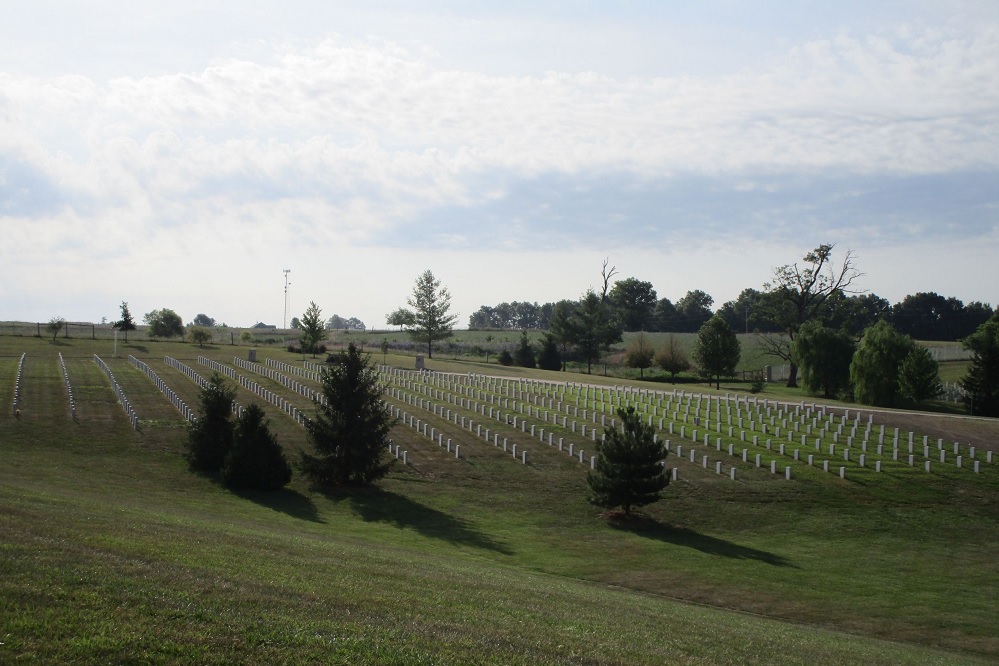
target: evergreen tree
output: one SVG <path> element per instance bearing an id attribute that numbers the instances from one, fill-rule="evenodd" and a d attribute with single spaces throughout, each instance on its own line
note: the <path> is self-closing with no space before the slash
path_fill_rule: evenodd
<path id="1" fill-rule="evenodd" d="M 236 393 L 235 389 L 219 373 L 213 373 L 199 395 L 200 410 L 197 420 L 189 427 L 186 457 L 192 469 L 211 474 L 219 472 L 232 445 L 233 427 L 232 419 L 233 403 Z"/>
<path id="2" fill-rule="evenodd" d="M 557 371 L 562 369 L 562 357 L 558 349 L 558 344 L 555 337 L 552 333 L 545 333 L 543 338 L 541 351 L 538 357 L 538 366 L 540 369 Z"/>
<path id="3" fill-rule="evenodd" d="M 669 485 L 669 478 L 661 462 L 666 459 L 667 452 L 663 443 L 655 441 L 654 428 L 646 424 L 633 407 L 625 409 L 618 409 L 617 413 L 622 422 L 620 429 L 610 429 L 606 431 L 604 440 L 597 443 L 597 457 L 594 469 L 588 473 L 587 481 L 592 492 L 589 499 L 591 503 L 608 509 L 620 506 L 626 516 L 630 515 L 632 507 L 640 507 L 661 499 L 661 491 Z"/>
<path id="4" fill-rule="evenodd" d="M 850 366 L 856 347 L 854 340 L 846 332 L 823 326 L 818 320 L 811 320 L 802 325 L 792 346 L 794 358 L 802 371 L 804 387 L 812 394 L 821 394 L 827 398 L 831 398 L 850 387 Z"/>
<path id="5" fill-rule="evenodd" d="M 132 316 L 129 310 L 127 302 L 123 301 L 121 305 L 121 319 L 112 323 L 112 327 L 121 331 L 124 333 L 124 340 L 127 344 L 128 338 L 128 332 L 136 330 L 136 325 Z"/>
<path id="6" fill-rule="evenodd" d="M 384 390 L 367 354 L 363 354 L 352 341 L 345 350 L 334 355 L 329 365 L 321 371 L 322 388 L 325 404 L 316 402 L 316 418 L 305 421 L 308 437 L 317 455 L 301 453 L 300 468 L 314 483 L 321 486 L 344 485 L 369 485 L 387 473 L 389 465 L 381 461 L 386 449 L 387 436 L 395 422 L 381 398 Z"/>
<path id="7" fill-rule="evenodd" d="M 534 368 L 537 366 L 534 352 L 529 342 L 526 330 L 523 330 L 519 346 L 515 354 L 515 361 L 517 366 L 528 368 Z"/>
<path id="8" fill-rule="evenodd" d="M 916 344 L 902 363 L 899 370 L 899 392 L 901 396 L 918 404 L 928 399 L 935 398 L 943 392 L 943 385 L 939 378 L 939 364 L 932 356 L 929 350 L 922 346 Z"/>
<path id="9" fill-rule="evenodd" d="M 965 400 L 969 414 L 986 416 L 999 417 L 999 314 L 977 328 L 976 332 L 961 341 L 964 347 L 974 353 L 967 375 L 960 382 L 966 393 Z"/>
<path id="10" fill-rule="evenodd" d="M 460 315 L 450 313 L 451 297 L 449 290 L 441 285 L 430 270 L 426 270 L 417 279 L 414 285 L 412 297 L 406 300 L 412 311 L 403 311 L 400 315 L 401 320 L 410 322 L 409 334 L 414 341 L 427 343 L 427 358 L 432 358 L 433 342 L 450 338 L 453 334 L 453 327 Z"/>
<path id="11" fill-rule="evenodd" d="M 694 361 L 698 364 L 700 373 L 708 379 L 710 384 L 712 376 L 715 380 L 716 388 L 720 389 L 720 377 L 724 376 L 729 377 L 733 376 L 741 355 L 741 345 L 736 335 L 729 325 L 722 316 L 716 314 L 703 325 L 698 332 L 693 352 Z"/>
<path id="12" fill-rule="evenodd" d="M 894 406 L 899 395 L 899 370 L 903 362 L 913 349 L 915 344 L 910 337 L 900 333 L 886 321 L 880 321 L 865 331 L 854 355 L 850 367 L 850 376 L 855 398 L 859 403 L 878 406 Z"/>
<path id="13" fill-rule="evenodd" d="M 574 337 L 572 341 L 587 361 L 587 373 L 592 372 L 592 363 L 599 360 L 602 354 L 611 344 L 622 341 L 622 328 L 609 303 L 604 301 L 591 289 L 582 298 L 575 310 L 572 330 Z"/>
<path id="14" fill-rule="evenodd" d="M 229 487 L 241 489 L 269 491 L 278 490 L 291 481 L 292 470 L 275 436 L 270 432 L 269 422 L 265 420 L 264 410 L 258 404 L 249 404 L 236 421 L 231 448 L 226 455 L 222 469 L 222 481 Z"/>

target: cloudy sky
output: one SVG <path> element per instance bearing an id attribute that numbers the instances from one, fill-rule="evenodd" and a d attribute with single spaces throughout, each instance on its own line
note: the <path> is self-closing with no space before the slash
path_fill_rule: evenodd
<path id="1" fill-rule="evenodd" d="M 201 312 L 232 325 L 283 322 L 285 269 L 290 269 L 290 315 L 300 315 L 312 300 L 328 315 L 356 316 L 373 328 L 405 301 L 418 274 L 429 268 L 449 287 L 462 323 L 482 304 L 576 298 L 599 281 L 603 259 L 675 301 L 692 288 L 707 291 L 719 306 L 823 242 L 855 253 L 863 287 L 894 302 L 917 290 L 999 304 L 999 4 L 993 0 L 612 2 L 350 2 L 242 1 L 102 2 L 5 2 L 0 40 L 0 320 L 114 320 L 124 299 L 134 315 L 169 306 L 188 321 Z"/>

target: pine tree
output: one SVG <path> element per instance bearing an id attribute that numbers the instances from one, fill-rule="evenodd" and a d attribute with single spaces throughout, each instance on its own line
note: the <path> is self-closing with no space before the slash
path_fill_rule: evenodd
<path id="1" fill-rule="evenodd" d="M 633 407 L 618 409 L 617 414 L 622 421 L 621 428 L 607 430 L 605 439 L 597 444 L 597 458 L 594 469 L 588 475 L 587 480 L 592 492 L 589 502 L 605 508 L 621 507 L 626 516 L 630 516 L 632 507 L 643 506 L 661 499 L 661 491 L 669 485 L 669 479 L 661 462 L 666 458 L 667 452 L 663 444 L 655 441 L 653 427 L 646 424 Z"/>
<path id="2" fill-rule="evenodd" d="M 965 400 L 969 414 L 985 416 L 999 417 L 999 314 L 980 326 L 975 333 L 961 341 L 963 346 L 974 353 L 967 375 L 962 379 L 961 384 L 966 393 Z"/>
<path id="3" fill-rule="evenodd" d="M 529 341 L 526 330 L 523 330 L 519 346 L 515 353 L 515 361 L 517 366 L 528 368 L 536 368 L 537 366 L 534 350 L 532 348 Z"/>
<path id="4" fill-rule="evenodd" d="M 558 349 L 558 344 L 554 335 L 550 333 L 545 333 L 543 339 L 542 348 L 537 361 L 539 368 L 546 370 L 558 371 L 562 369 L 562 357 Z"/>
<path id="5" fill-rule="evenodd" d="M 899 391 L 902 396 L 918 404 L 928 399 L 935 398 L 943 392 L 943 385 L 939 378 L 939 364 L 932 356 L 929 350 L 916 344 L 899 367 Z"/>
<path id="6" fill-rule="evenodd" d="M 186 457 L 192 469 L 212 474 L 220 471 L 231 446 L 233 436 L 232 407 L 236 392 L 220 374 L 213 373 L 206 386 L 202 388 L 199 399 L 200 411 L 197 420 L 189 427 Z"/>
<path id="7" fill-rule="evenodd" d="M 136 325 L 128 307 L 128 303 L 123 301 L 121 305 L 121 319 L 111 324 L 113 328 L 120 330 L 124 333 L 124 340 L 127 344 L 128 338 L 128 332 L 136 330 Z"/>
<path id="8" fill-rule="evenodd" d="M 258 404 L 249 404 L 236 421 L 231 448 L 227 454 L 222 469 L 222 481 L 230 488 L 270 491 L 278 490 L 291 481 L 292 470 L 276 438 L 270 431 L 264 410 Z"/>
<path id="9" fill-rule="evenodd" d="M 384 388 L 379 382 L 376 371 L 372 368 L 369 357 L 351 342 L 346 350 L 336 354 L 320 375 L 326 404 L 316 402 L 316 417 L 306 422 L 308 437 L 317 455 L 301 453 L 300 468 L 316 484 L 322 486 L 345 485 L 368 485 L 385 475 L 390 467 L 381 461 L 386 449 L 387 436 L 395 422 L 381 398 Z"/>

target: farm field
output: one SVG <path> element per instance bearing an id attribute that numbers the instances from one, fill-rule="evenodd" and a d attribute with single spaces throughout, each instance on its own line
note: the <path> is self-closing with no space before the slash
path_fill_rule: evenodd
<path id="1" fill-rule="evenodd" d="M 246 347 L 142 341 L 113 348 L 111 341 L 0 336 L 0 535 L 0 662 L 26 662 L 619 663 L 993 663 L 999 659 L 999 468 L 999 423 L 989 420 L 815 405 L 812 401 L 692 385 L 642 384 L 576 374 L 533 372 L 437 357 L 426 362 L 433 374 L 415 375 L 412 357 L 369 350 L 385 366 L 386 400 L 400 416 L 392 443 L 407 455 L 376 488 L 345 494 L 320 494 L 298 476 L 280 493 L 237 495 L 187 470 L 182 455 L 186 420 L 176 405 L 197 406 L 198 386 L 187 370 L 207 377 L 215 366 L 239 382 L 238 403 L 261 402 L 290 457 L 308 445 L 296 415 L 311 413 L 309 392 L 319 389 L 309 358 L 264 346 L 251 366 Z M 586 475 L 594 441 L 620 406 L 636 406 L 671 440 L 667 464 L 679 478 L 632 524 L 609 521 L 586 501 Z M 136 430 L 93 354 L 104 360 L 134 411 Z M 158 377 L 166 395 L 130 355 Z"/>

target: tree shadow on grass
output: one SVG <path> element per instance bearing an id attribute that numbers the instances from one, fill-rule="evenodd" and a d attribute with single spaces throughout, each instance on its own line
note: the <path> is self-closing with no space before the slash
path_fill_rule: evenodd
<path id="1" fill-rule="evenodd" d="M 670 526 L 647 516 L 633 515 L 629 520 L 619 516 L 612 516 L 608 523 L 616 529 L 627 531 L 642 537 L 676 545 L 692 548 L 707 554 L 737 559 L 754 560 L 774 566 L 783 567 L 800 568 L 784 557 L 773 553 L 739 545 L 730 541 L 702 534 L 688 528 Z"/>
<path id="2" fill-rule="evenodd" d="M 426 537 L 443 540 L 458 545 L 464 545 L 509 555 L 514 552 L 506 546 L 471 526 L 465 521 L 422 504 L 404 496 L 377 488 L 358 488 L 330 497 L 347 499 L 357 515 L 367 522 L 381 522 L 390 524 L 400 529 L 411 529 Z"/>
<path id="3" fill-rule="evenodd" d="M 317 507 L 309 497 L 292 489 L 284 488 L 278 491 L 269 492 L 242 490 L 232 492 L 241 498 L 301 520 L 320 523 L 324 522 L 319 517 Z"/>

